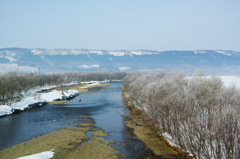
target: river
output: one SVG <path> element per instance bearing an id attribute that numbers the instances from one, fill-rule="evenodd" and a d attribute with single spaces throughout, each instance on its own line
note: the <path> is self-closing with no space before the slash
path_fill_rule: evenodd
<path id="1" fill-rule="evenodd" d="M 100 88 L 91 88 L 87 93 L 82 93 L 75 98 L 64 104 L 53 105 L 49 105 L 35 109 L 10 116 L 0 118 L 0 149 L 2 149 L 22 142 L 27 141 L 34 137 L 36 137 L 45 133 L 60 129 L 62 127 L 70 127 L 72 123 L 79 119 L 83 115 L 87 115 L 91 117 L 94 121 L 97 127 L 104 129 L 109 135 L 103 138 L 107 140 L 115 141 L 119 143 L 124 143 L 117 151 L 125 154 L 130 158 L 144 158 L 153 153 L 145 146 L 145 145 L 142 141 L 138 140 L 130 128 L 126 127 L 124 123 L 125 118 L 129 115 L 129 111 L 124 105 L 121 89 L 122 83 L 118 82 L 110 85 L 111 86 Z M 81 99 L 81 102 L 78 101 Z"/>

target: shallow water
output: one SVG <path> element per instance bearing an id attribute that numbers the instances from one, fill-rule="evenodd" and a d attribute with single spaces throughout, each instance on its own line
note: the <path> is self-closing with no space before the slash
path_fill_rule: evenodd
<path id="1" fill-rule="evenodd" d="M 100 88 L 94 88 L 90 89 L 88 93 L 82 93 L 78 96 L 65 104 L 53 105 L 49 105 L 39 108 L 18 114 L 2 118 L 0 118 L 0 149 L 28 140 L 41 134 L 56 130 L 62 127 L 73 126 L 68 123 L 73 123 L 77 120 L 81 118 L 81 115 L 88 115 L 94 119 L 96 126 L 106 130 L 104 131 L 110 135 L 102 138 L 108 140 L 115 141 L 119 143 L 126 143 L 123 145 L 113 145 L 121 148 L 116 151 L 126 154 L 128 158 L 143 158 L 147 156 L 152 153 L 145 145 L 144 143 L 137 139 L 133 134 L 131 129 L 125 126 L 124 121 L 125 117 L 129 115 L 129 111 L 125 107 L 123 101 L 121 89 L 123 83 L 114 83 L 108 87 Z M 81 102 L 78 100 L 81 99 Z"/>

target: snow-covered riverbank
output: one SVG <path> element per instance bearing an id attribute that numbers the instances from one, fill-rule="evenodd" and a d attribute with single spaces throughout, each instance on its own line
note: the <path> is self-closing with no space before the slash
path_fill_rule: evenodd
<path id="1" fill-rule="evenodd" d="M 54 151 L 53 153 L 54 149 L 53 149 L 49 151 L 40 152 L 42 153 L 34 154 L 30 155 L 18 158 L 19 159 L 49 159 L 53 157 L 54 155 Z"/>
<path id="2" fill-rule="evenodd" d="M 10 106 L 11 105 L 0 105 L 0 117 L 8 115 L 10 115 L 17 112 L 26 110 L 30 109 L 34 107 L 39 107 L 44 105 L 50 102 L 64 100 L 77 96 L 79 93 L 79 91 L 77 90 L 72 90 L 64 91 L 64 93 L 61 91 L 54 90 L 50 92 L 44 93 L 45 92 L 48 90 L 51 90 L 58 87 L 56 86 L 47 86 L 43 87 L 38 87 L 28 91 L 28 93 L 26 93 L 25 97 L 22 98 L 21 101 L 14 103 Z M 79 87 L 80 88 L 86 89 L 89 88 L 99 86 L 106 84 L 106 83 L 110 81 L 88 81 L 84 82 L 80 82 L 85 86 Z M 70 86 L 78 84 L 79 83 L 73 82 L 71 83 L 65 84 L 62 86 Z"/>
<path id="3" fill-rule="evenodd" d="M 60 91 L 54 90 L 54 91 L 46 93 L 36 93 L 33 95 L 28 96 L 24 97 L 21 101 L 14 103 L 10 106 L 6 105 L 0 105 L 0 117 L 3 116 L 12 114 L 17 111 L 22 111 L 33 108 L 33 107 L 42 106 L 48 103 L 48 102 L 52 102 L 58 100 L 63 100 L 71 98 L 78 95 L 79 93 L 79 91 L 75 90 L 69 90 L 63 93 Z"/>

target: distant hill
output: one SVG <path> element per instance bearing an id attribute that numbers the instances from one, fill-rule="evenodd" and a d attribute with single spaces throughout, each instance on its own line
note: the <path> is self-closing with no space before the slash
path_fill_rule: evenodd
<path id="1" fill-rule="evenodd" d="M 208 74 L 233 75 L 240 75 L 240 52 L 237 52 L 229 50 L 205 50 L 183 51 L 174 50 L 170 51 L 137 50 L 132 51 L 128 50 L 116 50 L 112 51 L 106 50 L 73 49 L 38 49 L 16 48 L 2 48 L 0 51 L 0 71 L 3 72 L 13 71 L 44 72 L 76 71 L 122 71 L 145 70 L 158 71 L 162 70 L 177 71 L 182 71 L 186 73 L 192 73 L 197 69 L 204 69 Z"/>

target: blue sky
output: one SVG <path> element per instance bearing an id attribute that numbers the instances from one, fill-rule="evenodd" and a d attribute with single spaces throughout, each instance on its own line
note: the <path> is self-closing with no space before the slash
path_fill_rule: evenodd
<path id="1" fill-rule="evenodd" d="M 186 50 L 209 49 L 226 49 L 240 51 L 240 0 L 100 0 L 9 0 L 0 0 L 0 47 L 49 48 L 72 48 L 105 49 L 111 50 L 120 49 L 128 49 L 132 50 L 139 49 L 166 50 Z"/>

